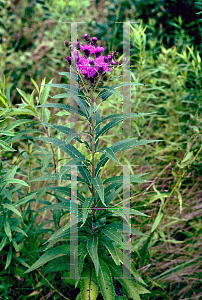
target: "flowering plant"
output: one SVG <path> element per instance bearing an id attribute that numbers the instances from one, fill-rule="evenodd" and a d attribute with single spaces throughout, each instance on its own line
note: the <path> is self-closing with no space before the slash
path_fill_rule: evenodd
<path id="1" fill-rule="evenodd" d="M 64 166 L 59 173 L 43 176 L 31 181 L 60 180 L 72 180 L 72 174 L 68 174 L 70 167 L 76 165 L 80 174 L 78 181 L 85 185 L 90 192 L 91 197 L 85 197 L 77 192 L 77 199 L 80 203 L 78 210 L 78 225 L 73 219 L 49 238 L 46 251 L 25 273 L 33 271 L 53 259 L 52 270 L 57 269 L 59 260 L 63 270 L 70 271 L 70 265 L 66 262 L 65 257 L 69 257 L 70 246 L 67 242 L 51 249 L 58 241 L 73 241 L 73 236 L 69 237 L 70 233 L 80 232 L 78 236 L 79 245 L 74 247 L 74 259 L 79 263 L 75 270 L 75 278 L 66 280 L 81 288 L 76 300 L 97 299 L 99 288 L 105 300 L 118 299 L 119 296 L 140 300 L 140 294 L 149 293 L 145 288 L 145 283 L 136 270 L 134 264 L 129 261 L 126 255 L 120 250 L 132 250 L 123 235 L 121 222 L 107 224 L 107 217 L 114 216 L 127 220 L 121 208 L 116 208 L 110 204 L 116 197 L 124 186 L 124 176 L 115 176 L 102 181 L 100 171 L 110 158 L 120 165 L 122 165 L 114 154 L 118 152 L 156 141 L 157 140 L 138 140 L 134 138 L 126 139 L 116 143 L 110 147 L 104 147 L 98 150 L 99 138 L 105 133 L 123 120 L 130 118 L 136 118 L 143 115 L 148 115 L 148 113 L 134 113 L 130 115 L 114 114 L 101 119 L 99 107 L 96 103 L 97 98 L 101 98 L 102 102 L 106 100 L 113 94 L 123 97 L 116 89 L 125 85 L 141 85 L 137 83 L 123 83 L 111 87 L 105 86 L 98 86 L 106 72 L 111 72 L 120 65 L 116 59 L 116 52 L 106 57 L 100 54 L 105 50 L 100 46 L 96 47 L 97 38 L 93 37 L 91 41 L 88 34 L 84 35 L 87 44 L 83 46 L 77 42 L 72 46 L 66 41 L 65 45 L 73 49 L 73 60 L 77 69 L 77 74 L 63 72 L 58 74 L 75 77 L 79 82 L 79 89 L 74 86 L 66 84 L 43 84 L 47 86 L 64 88 L 66 93 L 54 96 L 53 98 L 60 98 L 69 96 L 71 92 L 80 109 L 68 105 L 57 103 L 42 104 L 36 107 L 52 107 L 74 112 L 86 119 L 89 125 L 89 142 L 84 142 L 77 136 L 84 132 L 78 133 L 70 128 L 49 123 L 41 122 L 42 125 L 56 129 L 68 135 L 66 141 L 55 138 L 34 137 L 36 139 L 50 143 L 60 148 L 72 158 L 68 165 Z M 71 184 L 64 187 L 48 185 L 40 190 L 51 190 L 58 200 L 57 204 L 48 204 L 45 209 L 64 210 L 70 211 L 74 204 Z M 69 142 L 73 139 L 83 144 L 92 155 L 92 160 L 88 160 Z M 142 183 L 146 181 L 141 178 L 142 174 L 130 176 L 130 182 Z M 123 263 L 133 276 L 125 278 L 122 275 L 122 267 Z M 119 287 L 114 288 L 113 282 L 114 278 L 119 278 L 118 282 L 122 285 L 122 292 Z M 147 215 L 131 208 L 131 214 L 145 216 Z M 103 153 L 96 165 L 95 156 L 98 152 Z M 131 233 L 137 235 L 145 235 L 132 228 Z M 100 128 L 103 122 L 114 118 L 101 129 Z M 93 93 L 97 90 L 101 90 L 95 98 Z M 72 65 L 72 58 L 68 56 L 67 61 Z M 71 201 L 67 200 L 63 195 L 70 197 Z M 63 265 L 60 260 L 64 259 Z M 82 53 L 80 57 L 78 50 Z"/>

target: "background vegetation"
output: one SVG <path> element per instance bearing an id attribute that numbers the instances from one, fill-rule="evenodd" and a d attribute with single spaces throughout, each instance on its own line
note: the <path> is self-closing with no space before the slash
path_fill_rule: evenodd
<path id="1" fill-rule="evenodd" d="M 70 24 L 60 22 L 83 21 L 78 26 L 78 40 L 82 40 L 83 35 L 87 33 L 98 38 L 106 49 L 105 53 L 117 50 L 122 54 L 123 42 L 122 23 L 115 27 L 114 23 L 130 20 L 139 22 L 131 25 L 131 80 L 146 84 L 144 87 L 131 88 L 131 112 L 156 112 L 150 118 L 142 117 L 135 121 L 131 120 L 132 128 L 132 136 L 144 139 L 160 139 L 164 141 L 118 153 L 118 158 L 122 164 L 131 164 L 131 174 L 148 172 L 147 178 L 151 183 L 131 185 L 131 208 L 135 208 L 149 215 L 149 218 L 135 216 L 131 218 L 131 226 L 149 235 L 148 239 L 132 236 L 132 258 L 151 292 L 140 297 L 150 300 L 200 299 L 202 295 L 202 267 L 201 258 L 202 230 L 201 221 L 202 203 L 201 174 L 202 170 L 201 149 L 201 95 L 202 79 L 201 46 L 202 31 L 199 13 L 202 9 L 202 3 L 182 0 L 108 1 L 77 1 L 35 0 L 2 0 L 0 4 L 0 48 L 1 130 L 10 129 L 15 134 L 8 137 L 1 132 L 0 172 L 2 178 L 13 178 L 26 181 L 55 171 L 50 145 L 42 142 L 34 143 L 29 134 L 38 135 L 45 132 L 43 128 L 26 123 L 26 119 L 37 120 L 30 114 L 18 114 L 16 110 L 10 116 L 6 116 L 6 108 L 20 110 L 22 101 L 18 88 L 30 96 L 33 92 L 34 105 L 38 104 L 39 94 L 32 80 L 40 87 L 44 78 L 47 84 L 52 78 L 54 83 L 69 83 L 69 79 L 57 73 L 70 70 L 65 58 L 68 54 L 63 42 L 71 37 Z M 7 208 L 5 216 L 2 209 L 0 216 L 0 254 L 2 259 L 0 263 L 0 299 L 75 299 L 80 289 L 75 290 L 72 284 L 60 278 L 66 276 L 65 271 L 60 269 L 60 258 L 58 258 L 58 272 L 51 272 L 52 265 L 50 261 L 46 266 L 28 274 L 24 274 L 25 270 L 39 258 L 46 247 L 45 242 L 52 232 L 67 221 L 69 216 L 64 213 L 52 213 L 52 210 L 42 210 L 47 201 L 55 202 L 51 193 L 44 198 L 43 191 L 36 196 L 35 192 L 47 184 L 42 182 L 31 183 L 30 187 L 20 185 L 17 181 L 7 185 L 3 195 L 2 179 L 0 179 L 2 201 L 5 197 L 18 203 L 17 210 L 21 213 L 22 217 Z M 113 96 L 103 103 L 100 109 L 102 117 L 115 113 L 122 113 L 122 104 L 119 97 Z M 103 146 L 110 146 L 121 139 L 122 124 L 109 135 L 103 137 Z M 114 171 L 114 163 L 110 161 L 102 172 L 105 178 L 115 175 L 122 175 L 122 169 Z M 57 168 L 70 159 L 55 147 L 54 152 Z M 14 239 L 5 245 L 5 233 L 10 230 L 4 222 L 7 216 Z M 63 125 L 67 124 L 67 116 L 58 114 L 53 122 Z M 49 127 L 48 132 L 53 138 L 60 134 Z M 49 90 L 52 97 L 59 92 L 57 88 Z M 118 204 L 122 198 L 121 192 L 113 204 Z M 69 99 L 59 99 L 60 103 L 69 104 Z M 79 129 L 85 131 L 84 124 L 79 121 Z M 33 192 L 29 200 L 21 201 L 31 192 Z M 113 76 L 122 76 L 121 68 Z M 113 85 L 119 83 L 120 77 L 112 81 Z M 79 144 L 74 143 L 80 151 L 84 151 Z M 49 110 L 52 116 L 57 112 Z M 12 148 L 5 148 L 8 143 Z M 47 102 L 54 101 L 50 97 Z M 116 222 L 115 216 L 111 222 Z M 162 208 L 166 211 L 163 215 Z"/>

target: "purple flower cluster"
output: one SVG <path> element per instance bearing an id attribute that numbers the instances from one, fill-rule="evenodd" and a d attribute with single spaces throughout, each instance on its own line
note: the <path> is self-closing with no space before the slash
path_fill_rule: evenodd
<path id="1" fill-rule="evenodd" d="M 80 73 L 84 75 L 85 79 L 90 80 L 92 84 L 93 83 L 95 82 L 98 77 L 103 75 L 107 72 L 111 72 L 111 70 L 118 66 L 118 61 L 114 60 L 117 54 L 117 52 L 111 53 L 111 55 L 105 56 L 101 55 L 101 54 L 105 49 L 100 45 L 96 47 L 95 45 L 97 41 L 97 37 L 93 37 L 91 41 L 90 42 L 89 35 L 85 33 L 84 38 L 84 39 L 89 43 L 82 46 L 79 42 L 75 42 L 73 46 L 74 49 L 79 49 L 74 51 L 74 56 L 76 60 L 76 64 L 78 69 Z M 69 56 L 66 58 L 70 65 L 71 65 L 71 57 Z M 68 48 L 70 43 L 66 40 L 65 44 Z M 80 56 L 78 52 L 78 50 L 83 54 L 83 56 Z M 92 55 L 96 57 L 92 60 Z"/>

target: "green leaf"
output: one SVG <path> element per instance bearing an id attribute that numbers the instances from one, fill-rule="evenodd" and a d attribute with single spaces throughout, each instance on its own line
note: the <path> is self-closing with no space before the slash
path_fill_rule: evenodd
<path id="1" fill-rule="evenodd" d="M 4 130 L 0 130 L 0 135 L 13 136 L 14 136 L 18 133 L 12 132 L 11 132 Z"/>
<path id="2" fill-rule="evenodd" d="M 82 158 L 75 158 L 77 159 L 73 159 L 68 162 L 67 165 L 63 165 L 61 170 L 60 173 L 60 177 L 68 172 L 71 167 L 81 162 L 82 160 Z"/>
<path id="3" fill-rule="evenodd" d="M 106 263 L 100 257 L 99 262 L 99 272 L 97 276 L 97 280 L 98 280 L 101 291 L 102 294 L 104 299 L 109 300 L 114 300 L 115 298 L 115 293 L 114 286 L 111 285 L 112 281 L 112 276 L 110 271 Z"/>
<path id="4" fill-rule="evenodd" d="M 73 79 L 74 78 L 79 81 L 82 81 L 79 75 L 75 74 L 71 72 L 71 74 L 68 72 L 61 72 L 57 74 L 62 75 L 64 75 L 70 77 L 70 75 Z"/>
<path id="5" fill-rule="evenodd" d="M 12 234 L 9 222 L 7 221 L 9 220 L 4 219 L 4 229 L 6 234 L 9 239 L 10 242 L 12 242 Z"/>
<path id="6" fill-rule="evenodd" d="M 4 235 L 2 240 L 0 244 L 0 251 L 4 248 L 7 243 L 8 240 L 7 235 Z"/>
<path id="7" fill-rule="evenodd" d="M 90 114 L 89 109 L 90 109 L 89 104 L 87 104 L 86 100 L 81 97 L 77 97 L 79 96 L 72 94 L 74 95 L 72 95 L 74 99 L 77 103 L 85 115 L 88 120 L 90 118 Z"/>
<path id="8" fill-rule="evenodd" d="M 136 284 L 137 290 L 139 294 L 141 294 L 152 293 L 144 287 L 143 287 L 137 283 Z"/>
<path id="9" fill-rule="evenodd" d="M 33 195 L 34 197 L 37 193 L 37 191 L 33 192 L 29 195 L 25 197 L 21 198 L 21 199 L 14 203 L 13 204 L 14 208 L 15 207 L 26 204 L 27 202 L 31 200 L 33 201 L 36 199 L 33 199 Z"/>
<path id="10" fill-rule="evenodd" d="M 66 231 L 71 227 L 73 226 L 77 223 L 76 220 L 73 219 L 71 223 L 69 222 L 63 227 L 61 228 L 56 232 L 49 238 L 48 242 L 54 240 L 58 238 L 62 238 L 61 237 L 65 232 Z M 78 222 L 82 221 L 82 216 L 79 216 L 78 218 Z"/>
<path id="11" fill-rule="evenodd" d="M 111 146 L 109 148 L 113 150 L 114 153 L 125 150 L 132 148 L 134 148 L 138 146 L 147 144 L 153 142 L 160 141 L 162 140 L 139 140 L 141 141 L 133 140 L 137 138 L 129 138 L 131 139 L 126 139 L 122 141 L 118 142 Z M 104 154 L 100 157 L 100 158 L 95 171 L 95 175 L 97 176 L 101 170 L 101 166 L 102 168 L 106 163 L 108 161 L 108 157 L 107 159 Z"/>
<path id="12" fill-rule="evenodd" d="M 17 88 L 16 88 L 19 93 L 28 103 L 29 105 L 30 103 L 30 99 L 25 93 L 25 92 Z"/>
<path id="13" fill-rule="evenodd" d="M 91 174 L 88 168 L 89 167 L 83 166 L 79 166 L 77 167 L 81 175 L 88 186 L 91 187 L 92 183 L 91 176 Z"/>
<path id="14" fill-rule="evenodd" d="M 65 209 L 70 210 L 70 206 L 69 203 L 58 203 L 56 204 L 51 204 L 44 207 L 38 210 L 38 212 L 49 209 L 54 209 L 52 210 L 59 209 Z"/>
<path id="15" fill-rule="evenodd" d="M 11 262 L 12 258 L 12 247 L 9 248 L 9 253 L 8 253 L 5 267 L 5 270 L 8 268 Z"/>
<path id="16" fill-rule="evenodd" d="M 144 85 L 144 84 L 133 82 L 125 82 L 117 85 L 115 85 L 110 88 L 115 88 L 116 89 L 120 87 L 129 85 L 133 85 L 137 86 L 138 84 L 138 86 L 143 85 Z"/>
<path id="17" fill-rule="evenodd" d="M 49 95 L 50 90 L 50 86 L 45 86 L 47 87 L 43 88 L 42 93 L 40 97 L 40 103 L 41 105 L 45 104 Z M 52 83 L 53 79 L 51 79 L 49 83 L 50 84 Z M 43 118 L 43 113 L 42 115 L 42 120 Z"/>
<path id="18" fill-rule="evenodd" d="M 128 296 L 135 300 L 141 300 L 141 298 L 139 296 L 139 292 L 138 294 L 136 283 L 135 283 L 133 278 L 129 279 L 125 279 L 123 276 L 122 271 L 122 266 L 116 266 L 112 260 L 108 265 L 111 272 L 112 272 L 113 276 L 113 277 L 117 277 L 119 282 L 123 285 L 127 292 Z M 119 277 L 123 277 L 123 279 L 122 279 Z"/>
<path id="19" fill-rule="evenodd" d="M 21 217 L 22 217 L 21 214 L 13 205 L 6 203 L 7 204 L 2 204 L 4 207 L 12 211 Z"/>
<path id="20" fill-rule="evenodd" d="M 86 198 L 86 199 L 82 206 L 83 218 L 83 225 L 82 223 L 81 227 L 85 224 L 86 218 L 87 220 L 89 210 L 92 203 L 94 199 L 94 197 L 89 197 L 91 198 Z"/>
<path id="21" fill-rule="evenodd" d="M 69 255 L 70 253 L 70 245 L 69 245 L 65 244 L 67 245 L 62 245 L 49 250 L 40 257 L 28 270 L 23 273 L 28 273 L 42 266 L 49 261 L 57 257 L 64 255 Z"/>
<path id="22" fill-rule="evenodd" d="M 145 285 L 147 284 L 142 280 L 142 279 L 139 274 L 136 270 L 133 262 L 132 261 L 130 265 L 130 261 L 129 258 L 124 252 L 123 253 L 120 249 L 116 248 L 119 259 L 123 265 L 123 260 L 124 262 L 124 266 L 129 270 L 136 280 Z"/>
<path id="23" fill-rule="evenodd" d="M 90 237 L 87 243 L 87 245 L 88 253 L 89 253 L 92 260 L 94 264 L 96 270 L 97 276 L 99 272 L 99 268 L 98 251 L 98 237 L 95 235 L 94 235 Z"/>
<path id="24" fill-rule="evenodd" d="M 106 118 L 105 118 L 98 123 L 95 127 L 101 125 L 99 124 L 109 119 L 114 118 L 114 120 L 109 122 L 110 123 L 106 124 L 96 136 L 95 142 L 101 135 L 102 135 L 110 129 L 117 125 L 119 123 L 123 121 L 121 120 L 125 120 L 131 118 L 135 118 L 144 115 L 151 114 L 149 113 L 134 113 L 125 115 L 122 114 L 112 115 Z"/>
<path id="25" fill-rule="evenodd" d="M 67 105 L 59 103 L 47 103 L 43 105 L 39 105 L 35 107 L 52 107 L 60 109 L 65 109 L 65 110 L 74 112 L 86 118 L 87 119 L 88 119 L 86 115 L 80 110 L 79 110 L 74 107 Z"/>
<path id="26" fill-rule="evenodd" d="M 2 140 L 0 140 L 0 144 L 5 150 L 15 152 L 13 151 L 18 151 L 16 150 L 11 147 L 6 143 Z"/>
<path id="27" fill-rule="evenodd" d="M 130 180 L 130 182 L 144 183 L 149 181 L 147 181 L 142 179 L 138 179 L 142 176 L 146 174 L 149 174 L 147 173 L 142 173 L 144 174 L 130 175 L 129 176 L 123 175 L 117 176 L 106 179 L 103 183 L 103 184 L 112 183 L 124 183 L 123 180 L 126 182 Z"/>
<path id="28" fill-rule="evenodd" d="M 109 158 L 121 165 L 122 165 L 115 155 L 113 151 L 112 150 L 112 149 L 105 147 L 96 152 L 101 152 L 103 153 Z"/>
<path id="29" fill-rule="evenodd" d="M 30 182 L 37 181 L 41 181 L 54 180 L 52 181 L 56 180 L 60 180 L 58 179 L 65 180 L 70 180 L 70 181 L 75 179 L 75 181 L 80 181 L 78 182 L 86 183 L 83 179 L 77 176 L 75 176 L 71 174 L 64 174 L 60 179 L 60 175 L 58 174 L 48 174 L 50 175 L 46 175 L 32 180 L 30 180 Z"/>
<path id="30" fill-rule="evenodd" d="M 104 87 L 100 87 L 100 89 L 104 89 L 103 95 L 110 92 L 110 93 L 115 94 L 121 97 L 123 97 L 123 95 L 122 94 L 111 87 L 103 86 Z"/>
<path id="31" fill-rule="evenodd" d="M 38 94 L 39 93 L 39 89 L 37 84 L 34 80 L 34 79 L 31 78 L 32 81 L 37 90 Z"/>
<path id="32" fill-rule="evenodd" d="M 147 237 L 149 236 L 145 234 L 125 224 L 124 225 L 124 230 L 125 228 L 124 233 L 125 231 L 130 234 L 130 230 L 131 230 L 131 234 L 140 235 Z M 113 223 L 105 225 L 106 226 L 102 228 L 106 229 L 104 228 L 109 229 L 112 227 L 113 227 L 120 231 L 122 235 L 123 229 L 123 222 L 122 224 L 115 222 L 117 223 Z"/>
<path id="33" fill-rule="evenodd" d="M 18 179 L 10 179 L 9 181 L 5 181 L 6 185 L 10 184 L 11 183 L 18 183 L 24 186 L 30 187 L 29 186 L 29 185 L 22 180 Z"/>
<path id="34" fill-rule="evenodd" d="M 159 211 L 155 220 L 152 226 L 151 233 L 155 231 L 155 230 L 158 226 L 163 216 L 163 213 L 161 212 L 162 208 L 162 206 L 159 210 Z"/>
<path id="35" fill-rule="evenodd" d="M 124 238 L 120 231 L 119 231 L 115 228 L 108 228 L 110 229 L 103 227 L 99 230 L 103 233 L 109 238 L 114 241 L 121 246 L 123 245 L 124 249 L 129 250 L 131 250 L 128 243 L 125 239 L 123 244 L 122 239 L 123 238 L 124 240 Z"/>
<path id="36" fill-rule="evenodd" d="M 85 299 L 96 300 L 98 295 L 98 286 L 96 283 L 94 275 L 91 269 L 87 268 L 82 274 L 82 277 L 86 277 L 86 279 L 81 279 L 80 282 L 80 287 L 81 299 L 83 300 Z"/>
<path id="37" fill-rule="evenodd" d="M 134 139 L 136 138 L 129 138 L 131 139 L 126 139 L 122 141 L 120 141 L 116 143 L 110 147 L 114 152 L 115 153 L 119 151 L 128 150 L 126 149 L 134 148 L 141 145 L 145 145 L 149 143 L 160 141 L 163 141 L 161 140 L 142 140 L 138 141 Z"/>
<path id="38" fill-rule="evenodd" d="M 108 251 L 116 264 L 116 265 L 120 265 L 120 261 L 116 250 L 118 248 L 114 247 L 114 246 L 110 241 L 104 240 L 101 239 L 100 241 Z"/>
<path id="39" fill-rule="evenodd" d="M 77 254 L 78 260 L 78 273 L 77 275 L 79 278 L 76 283 L 75 286 L 76 289 L 78 284 L 80 280 L 80 279 L 84 264 L 84 260 L 87 254 L 88 254 L 87 245 L 86 243 L 81 243 L 75 248 L 74 255 L 74 260 Z"/>
<path id="40" fill-rule="evenodd" d="M 96 191 L 97 191 L 100 198 L 104 206 L 106 206 L 106 204 L 104 202 L 104 189 L 102 181 L 100 176 L 95 176 L 97 177 L 91 177 L 93 185 L 94 185 Z"/>
<path id="41" fill-rule="evenodd" d="M 15 226 L 11 226 L 12 231 L 15 231 L 21 233 L 26 236 L 28 235 L 24 232 L 26 231 L 24 231 L 20 228 Z"/>
<path id="42" fill-rule="evenodd" d="M 69 136 L 68 141 L 66 139 L 66 142 L 64 143 L 68 144 L 71 140 L 77 136 L 81 135 L 83 133 L 78 133 L 70 128 L 65 126 L 57 125 L 49 123 L 43 122 L 41 122 L 41 125 L 48 127 L 53 128 L 59 131 L 64 133 Z M 79 139 L 77 138 L 75 139 L 81 143 L 84 143 Z M 72 139 L 69 139 L 70 138 Z"/>
<path id="43" fill-rule="evenodd" d="M 37 122 L 30 119 L 21 119 L 23 120 L 18 120 L 12 123 L 12 124 L 5 128 L 6 130 L 10 130 L 14 128 L 23 124 L 31 123 L 35 123 Z"/>
<path id="44" fill-rule="evenodd" d="M 79 157 L 83 158 L 84 161 L 85 159 L 85 158 L 75 147 L 70 144 L 65 144 L 67 143 L 59 139 L 55 138 L 38 137 L 33 137 L 33 139 L 37 139 L 42 141 L 51 143 L 58 147 L 66 153 L 71 157 L 73 158 L 77 158 Z"/>
<path id="45" fill-rule="evenodd" d="M 57 98 L 65 98 L 70 96 L 70 94 L 68 91 L 67 93 L 59 94 L 52 97 L 50 95 L 50 97 L 54 99 Z"/>
<path id="46" fill-rule="evenodd" d="M 97 126 L 106 121 L 110 119 L 118 119 L 123 120 L 123 113 L 121 114 L 114 114 L 104 118 L 98 122 L 96 126 L 94 127 L 97 128 Z M 153 113 L 131 113 L 130 115 L 128 114 L 124 115 L 124 120 L 125 118 L 127 119 L 131 117 L 132 118 L 134 118 L 147 115 L 153 114 L 156 112 L 151 112 Z"/>

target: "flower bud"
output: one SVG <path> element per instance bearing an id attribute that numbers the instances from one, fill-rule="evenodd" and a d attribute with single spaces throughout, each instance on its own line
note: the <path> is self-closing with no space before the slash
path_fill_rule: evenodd
<path id="1" fill-rule="evenodd" d="M 89 34 L 85 34 L 84 37 L 84 38 L 86 41 L 90 41 L 89 36 Z"/>
<path id="2" fill-rule="evenodd" d="M 92 46 L 93 44 L 94 46 L 97 41 L 97 38 L 95 37 L 93 37 L 91 42 Z"/>
<path id="3" fill-rule="evenodd" d="M 71 57 L 69 56 L 67 57 L 66 58 L 66 59 L 69 63 L 71 66 Z"/>
<path id="4" fill-rule="evenodd" d="M 69 42 L 67 41 L 64 43 L 66 47 L 69 47 Z"/>

